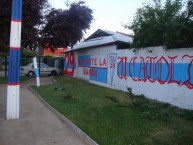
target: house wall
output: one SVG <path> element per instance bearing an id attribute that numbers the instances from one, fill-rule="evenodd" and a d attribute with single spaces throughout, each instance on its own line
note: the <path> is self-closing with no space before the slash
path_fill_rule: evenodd
<path id="1" fill-rule="evenodd" d="M 184 48 L 180 49 L 164 50 L 163 47 L 155 47 L 145 48 L 138 51 L 128 50 L 116 50 L 116 45 L 106 46 L 97 48 L 87 49 L 71 52 L 66 53 L 64 59 L 65 63 L 64 68 L 64 74 L 73 77 L 80 78 L 99 85 L 116 89 L 127 91 L 127 88 L 132 88 L 132 92 L 137 95 L 144 94 L 146 97 L 164 102 L 167 102 L 176 106 L 183 108 L 189 109 L 193 109 L 193 48 Z"/>

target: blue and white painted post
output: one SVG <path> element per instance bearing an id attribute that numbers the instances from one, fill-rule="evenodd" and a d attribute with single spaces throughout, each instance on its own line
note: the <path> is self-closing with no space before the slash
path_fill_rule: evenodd
<path id="1" fill-rule="evenodd" d="M 20 53 L 21 35 L 21 27 L 22 9 L 22 0 L 12 0 L 12 11 L 11 22 L 10 41 L 9 60 L 8 80 L 7 95 L 7 120 L 12 119 L 19 119 L 19 110 L 20 84 Z"/>
<path id="2" fill-rule="evenodd" d="M 39 86 L 40 86 L 40 80 L 39 73 L 39 69 L 37 65 L 37 60 L 35 56 L 33 59 L 33 62 L 36 76 L 36 85 Z"/>

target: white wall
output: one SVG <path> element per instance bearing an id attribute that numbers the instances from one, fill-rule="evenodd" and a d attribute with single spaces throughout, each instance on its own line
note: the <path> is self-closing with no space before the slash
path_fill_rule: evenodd
<path id="1" fill-rule="evenodd" d="M 193 109 L 193 48 L 185 48 L 179 49 L 165 50 L 161 47 L 155 47 L 145 48 L 138 51 L 128 50 L 116 50 L 116 45 L 107 46 L 89 49 L 85 49 L 73 52 L 66 54 L 69 59 L 65 59 L 65 67 L 64 69 L 69 71 L 65 75 L 71 76 L 87 80 L 91 82 L 99 85 L 122 90 L 127 91 L 127 87 L 132 88 L 133 94 L 144 94 L 146 97 L 169 103 L 179 107 L 189 109 Z M 74 63 L 74 67 L 70 66 Z M 71 65 L 66 66 L 67 63 Z"/>

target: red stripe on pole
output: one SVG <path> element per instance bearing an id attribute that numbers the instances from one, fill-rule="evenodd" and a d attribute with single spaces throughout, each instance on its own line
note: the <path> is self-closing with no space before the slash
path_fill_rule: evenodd
<path id="1" fill-rule="evenodd" d="M 9 86 L 13 86 L 20 85 L 20 83 L 18 82 L 9 82 L 8 84 Z"/>
<path id="2" fill-rule="evenodd" d="M 21 20 L 13 19 L 11 19 L 11 21 L 16 22 L 21 22 Z"/>
<path id="3" fill-rule="evenodd" d="M 11 50 L 20 50 L 20 47 L 10 47 Z"/>

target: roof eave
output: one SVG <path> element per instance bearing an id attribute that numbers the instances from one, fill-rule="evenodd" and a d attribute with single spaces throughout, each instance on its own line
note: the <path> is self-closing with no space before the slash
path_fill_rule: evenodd
<path id="1" fill-rule="evenodd" d="M 103 44 L 96 45 L 90 46 L 82 47 L 75 49 L 73 49 L 73 48 L 64 52 L 64 53 L 74 51 L 78 50 L 77 51 L 79 50 L 91 48 L 101 47 L 106 46 L 114 45 L 115 43 L 115 45 L 121 43 L 129 44 L 129 42 L 117 41 L 113 42 L 111 42 Z"/>

